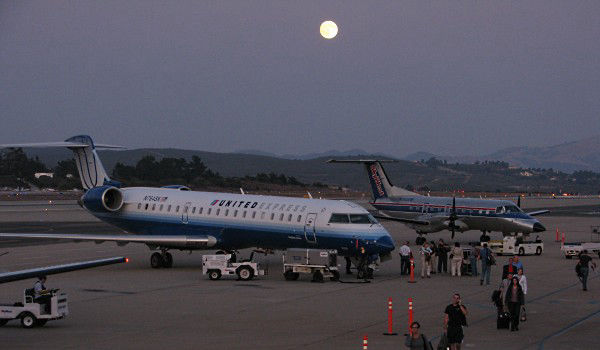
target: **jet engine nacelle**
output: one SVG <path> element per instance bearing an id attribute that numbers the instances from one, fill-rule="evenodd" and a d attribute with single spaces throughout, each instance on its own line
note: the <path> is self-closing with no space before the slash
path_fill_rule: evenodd
<path id="1" fill-rule="evenodd" d="M 103 186 L 90 189 L 83 195 L 82 200 L 85 207 L 91 211 L 102 212 L 100 211 L 109 212 L 115 212 L 121 209 L 123 202 L 123 194 L 121 190 L 112 186 Z"/>

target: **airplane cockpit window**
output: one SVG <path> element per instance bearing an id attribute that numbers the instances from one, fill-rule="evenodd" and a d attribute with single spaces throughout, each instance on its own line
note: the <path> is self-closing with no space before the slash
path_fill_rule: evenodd
<path id="1" fill-rule="evenodd" d="M 138 203 L 137 209 L 139 209 L 137 210 L 141 209 L 141 203 Z"/>
<path id="2" fill-rule="evenodd" d="M 505 211 L 504 207 L 501 206 L 496 208 L 496 213 L 499 214 L 504 213 Z"/>
<path id="3" fill-rule="evenodd" d="M 522 211 L 516 206 L 512 205 L 507 205 L 509 206 L 505 206 L 506 212 L 509 213 L 517 213 Z"/>
<path id="4" fill-rule="evenodd" d="M 350 214 L 350 219 L 351 223 L 356 224 L 370 224 L 374 223 L 373 221 L 372 223 L 369 217 L 369 214 Z"/>
<path id="5" fill-rule="evenodd" d="M 329 222 L 330 223 L 349 223 L 350 221 L 347 214 L 332 214 L 330 219 Z"/>

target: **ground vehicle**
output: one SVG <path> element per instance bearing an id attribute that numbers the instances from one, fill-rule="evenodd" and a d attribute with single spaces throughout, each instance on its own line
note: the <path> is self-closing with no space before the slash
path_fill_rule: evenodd
<path id="1" fill-rule="evenodd" d="M 217 254 L 215 255 L 203 255 L 202 260 L 202 268 L 203 274 L 208 274 L 210 280 L 218 280 L 224 275 L 237 275 L 239 280 L 250 280 L 256 276 L 265 275 L 265 270 L 260 269 L 259 264 L 255 262 L 249 261 L 236 262 L 232 261 L 232 254 Z"/>
<path id="2" fill-rule="evenodd" d="M 61 319 L 68 315 L 68 310 L 67 297 L 66 293 L 58 293 L 58 289 L 51 290 L 50 309 L 47 313 L 43 305 L 34 301 L 34 293 L 33 289 L 25 289 L 23 302 L 14 303 L 14 305 L 0 304 L 0 326 L 4 325 L 9 321 L 15 319 L 20 319 L 22 327 L 27 328 L 40 327 L 45 325 L 48 320 L 54 320 Z"/>
<path id="3" fill-rule="evenodd" d="M 537 255 L 541 255 L 544 249 L 543 242 L 539 241 L 532 242 L 528 241 L 524 241 L 521 236 L 513 237 L 515 236 L 506 236 L 502 241 L 494 240 L 487 242 L 489 249 L 494 253 L 498 255 L 512 255 L 516 254 L 521 255 L 529 255 L 533 254 Z"/>
<path id="4" fill-rule="evenodd" d="M 285 280 L 297 280 L 301 273 L 311 274 L 313 282 L 323 282 L 324 278 L 329 278 L 333 281 L 338 280 L 340 276 L 337 263 L 337 251 L 333 250 L 305 249 L 287 249 L 283 255 L 283 269 Z"/>
<path id="5" fill-rule="evenodd" d="M 562 245 L 561 250 L 564 254 L 566 259 L 571 259 L 575 256 L 577 256 L 584 250 L 591 254 L 594 253 L 600 257 L 600 239 L 597 237 L 600 237 L 600 226 L 591 226 L 591 237 L 590 242 L 566 242 Z"/>

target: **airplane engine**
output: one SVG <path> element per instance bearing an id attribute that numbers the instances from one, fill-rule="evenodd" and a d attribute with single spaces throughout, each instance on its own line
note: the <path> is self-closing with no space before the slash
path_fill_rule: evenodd
<path id="1" fill-rule="evenodd" d="M 123 202 L 123 195 L 121 190 L 112 186 L 102 186 L 93 188 L 87 191 L 82 198 L 83 203 L 86 208 L 91 211 L 102 211 L 115 212 L 121 209 Z"/>

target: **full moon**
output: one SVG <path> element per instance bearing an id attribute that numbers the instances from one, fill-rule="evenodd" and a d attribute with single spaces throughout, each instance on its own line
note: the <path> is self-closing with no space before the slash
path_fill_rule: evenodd
<path id="1" fill-rule="evenodd" d="M 325 21 L 321 24 L 320 29 L 320 34 L 326 39 L 332 39 L 336 36 L 338 32 L 338 28 L 336 24 L 332 21 Z"/>

